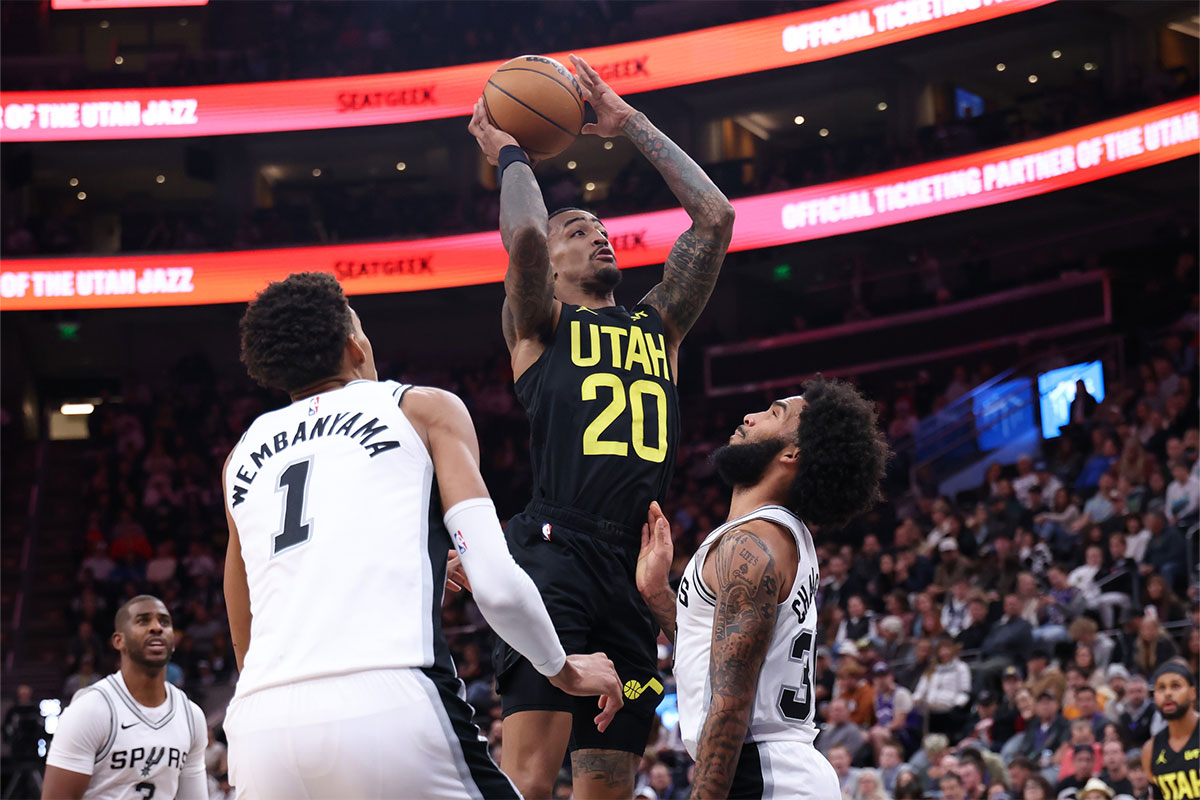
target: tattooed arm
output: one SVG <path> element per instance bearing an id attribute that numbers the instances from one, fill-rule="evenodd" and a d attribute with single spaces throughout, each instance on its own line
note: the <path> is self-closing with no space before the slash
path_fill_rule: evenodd
<path id="1" fill-rule="evenodd" d="M 778 612 L 781 583 L 785 580 L 776 553 L 783 552 L 781 532 L 749 523 L 724 535 L 710 555 L 717 601 L 715 609 L 709 671 L 711 694 L 707 713 L 698 744 L 692 798 L 728 798 L 742 747 L 746 738 L 760 671 L 771 640 Z"/>
<path id="2" fill-rule="evenodd" d="M 544 347 L 544 340 L 552 330 L 556 303 L 553 291 L 553 281 L 547 247 L 547 213 L 542 195 L 531 167 L 522 163 L 512 163 L 504 172 L 501 183 L 500 228 L 502 242 L 509 255 L 509 263 L 505 278 L 506 297 L 502 311 L 502 329 L 513 361 L 515 378 L 537 359 Z M 496 164 L 502 147 L 518 144 L 515 139 L 492 125 L 480 101 L 476 106 L 468 129 L 476 138 L 489 163 Z"/>
<path id="3" fill-rule="evenodd" d="M 619 97 L 586 62 L 572 55 L 581 87 L 597 113 L 597 124 L 585 126 L 583 132 L 605 136 L 626 135 L 657 168 L 692 220 L 692 226 L 678 238 L 665 263 L 663 281 L 651 290 L 642 301 L 657 308 L 664 318 L 670 339 L 669 346 L 674 351 L 700 315 L 713 289 L 730 242 L 734 219 L 734 208 L 699 165 L 648 120 Z"/>

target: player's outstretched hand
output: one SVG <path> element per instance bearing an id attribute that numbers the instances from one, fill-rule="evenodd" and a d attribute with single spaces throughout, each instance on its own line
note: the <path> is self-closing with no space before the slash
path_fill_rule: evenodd
<path id="1" fill-rule="evenodd" d="M 673 546 L 669 524 L 658 503 L 654 501 L 650 505 L 647 522 L 642 529 L 641 545 L 638 557 L 635 576 L 637 588 L 644 598 L 650 596 L 667 588 L 669 584 L 669 574 L 673 559 Z"/>
<path id="2" fill-rule="evenodd" d="M 569 694 L 579 696 L 599 696 L 598 706 L 602 711 L 593 719 L 600 732 L 604 732 L 624 701 L 622 685 L 611 660 L 603 653 L 569 655 L 561 671 L 549 679 L 554 686 Z"/>
<path id="3" fill-rule="evenodd" d="M 495 126 L 491 121 L 486 111 L 481 97 L 476 103 L 467 129 L 476 139 L 489 164 L 497 167 L 499 152 L 505 145 L 520 145 L 514 137 Z"/>
<path id="4" fill-rule="evenodd" d="M 570 59 L 575 68 L 578 81 L 585 97 L 592 106 L 597 116 L 597 122 L 585 124 L 580 133 L 597 135 L 605 138 L 609 138 L 621 135 L 624 126 L 637 112 L 602 80 L 599 74 L 579 56 L 571 54 Z"/>
<path id="5" fill-rule="evenodd" d="M 473 591 L 465 571 L 462 566 L 460 557 L 456 550 L 449 550 L 448 554 L 446 588 L 448 591 L 455 592 L 461 591 L 464 588 L 469 591 Z"/>

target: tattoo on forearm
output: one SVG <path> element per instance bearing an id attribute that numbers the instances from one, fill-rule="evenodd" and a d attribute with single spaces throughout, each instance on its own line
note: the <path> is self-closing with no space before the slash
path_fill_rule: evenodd
<path id="1" fill-rule="evenodd" d="M 505 279 L 506 297 L 515 332 L 519 335 L 528 335 L 530 328 L 544 323 L 552 313 L 553 284 L 546 240 L 547 213 L 540 189 L 529 167 L 515 163 L 506 170 L 501 189 L 500 226 L 503 243 L 509 253 L 509 264 Z"/>
<path id="2" fill-rule="evenodd" d="M 638 113 L 625 124 L 623 131 L 660 172 L 693 221 L 693 225 L 677 240 L 665 263 L 663 281 L 650 292 L 643 301 L 656 307 L 670 320 L 678 340 L 689 331 L 702 311 L 713 289 L 731 239 L 733 222 L 733 210 L 728 200 L 699 165 L 649 121 L 644 114 Z"/>
<path id="3" fill-rule="evenodd" d="M 715 611 L 710 666 L 711 699 L 698 746 L 693 798 L 716 798 L 728 796 L 739 756 L 746 737 L 760 670 L 770 642 L 777 616 L 780 579 L 774 558 L 765 543 L 752 532 L 740 529 L 725 535 L 713 555 L 717 574 L 717 606 Z"/>
<path id="4" fill-rule="evenodd" d="M 650 597 L 644 599 L 650 611 L 663 632 L 673 644 L 676 638 L 676 605 L 675 594 L 665 590 L 656 593 Z"/>

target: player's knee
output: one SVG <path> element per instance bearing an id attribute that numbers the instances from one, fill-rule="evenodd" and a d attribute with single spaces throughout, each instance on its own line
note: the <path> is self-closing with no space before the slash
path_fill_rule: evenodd
<path id="1" fill-rule="evenodd" d="M 543 798 L 550 798 L 553 794 L 554 776 L 546 777 L 541 770 L 537 770 L 524 765 L 508 772 L 509 778 L 514 782 L 521 793 L 528 800 L 539 800 Z"/>

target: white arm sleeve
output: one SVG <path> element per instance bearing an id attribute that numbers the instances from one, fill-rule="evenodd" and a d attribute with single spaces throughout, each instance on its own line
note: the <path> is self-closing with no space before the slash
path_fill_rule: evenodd
<path id="1" fill-rule="evenodd" d="M 498 635 L 529 660 L 539 673 L 552 677 L 564 667 L 566 656 L 537 588 L 528 574 L 517 565 L 509 551 L 492 502 L 489 498 L 473 498 L 458 503 L 446 512 L 444 520 L 471 584 L 474 598 L 484 618 Z"/>
<path id="2" fill-rule="evenodd" d="M 208 796 L 207 778 L 205 764 L 205 754 L 208 743 L 208 731 L 207 722 L 201 709 L 194 702 L 188 701 L 188 713 L 192 714 L 194 720 L 192 744 L 179 779 L 176 800 L 207 800 Z"/>
<path id="3" fill-rule="evenodd" d="M 85 690 L 76 695 L 60 717 L 46 761 L 47 765 L 90 776 L 94 772 L 96 759 L 108 742 L 114 725 L 113 710 L 99 690 Z"/>

